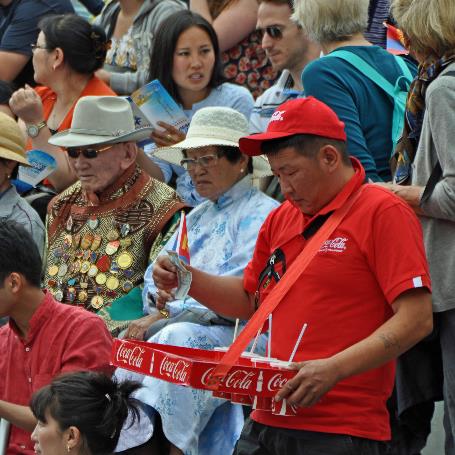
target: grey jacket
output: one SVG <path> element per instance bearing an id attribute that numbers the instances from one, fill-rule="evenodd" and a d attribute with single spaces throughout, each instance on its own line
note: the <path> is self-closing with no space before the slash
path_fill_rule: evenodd
<path id="1" fill-rule="evenodd" d="M 434 167 L 439 159 L 443 173 L 442 178 L 437 184 L 430 198 L 421 207 L 426 216 L 421 217 L 425 245 L 429 263 L 433 289 L 433 306 L 435 313 L 455 308 L 455 147 L 453 136 L 455 129 L 455 76 L 444 74 L 450 71 L 455 71 L 455 63 L 451 63 L 429 86 L 426 93 L 426 108 L 420 140 L 414 163 L 413 179 L 412 183 L 416 185 L 425 186 Z"/>
<path id="2" fill-rule="evenodd" d="M 0 199 L 0 221 L 14 221 L 24 226 L 25 229 L 30 233 L 36 244 L 42 257 L 44 252 L 45 234 L 45 228 L 38 214 L 17 192 L 14 186 L 12 186 L 3 193 Z"/>
<path id="3" fill-rule="evenodd" d="M 148 78 L 150 63 L 150 56 L 152 48 L 154 36 L 161 22 L 170 15 L 177 11 L 186 9 L 185 2 L 178 0 L 144 0 L 143 4 L 133 22 L 133 29 L 132 33 L 137 57 L 138 67 L 136 72 L 113 72 L 111 76 L 110 86 L 118 95 L 128 95 L 148 82 Z M 101 26 L 107 33 L 120 7 L 118 0 L 113 0 L 107 4 L 99 16 L 96 18 L 95 23 Z M 111 71 L 115 71 L 114 67 L 109 66 L 104 69 Z"/>

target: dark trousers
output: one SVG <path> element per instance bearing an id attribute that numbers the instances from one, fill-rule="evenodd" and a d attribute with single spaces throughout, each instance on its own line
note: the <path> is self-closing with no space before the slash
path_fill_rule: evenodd
<path id="1" fill-rule="evenodd" d="M 243 430 L 234 452 L 235 455 L 384 455 L 386 451 L 386 443 L 344 435 L 298 430 L 285 429 L 267 426 L 247 419 Z"/>
<path id="2" fill-rule="evenodd" d="M 445 451 L 446 455 L 451 455 L 455 454 L 455 309 L 435 314 L 440 324 L 440 338 L 444 379 L 444 428 L 446 436 L 445 445 Z"/>

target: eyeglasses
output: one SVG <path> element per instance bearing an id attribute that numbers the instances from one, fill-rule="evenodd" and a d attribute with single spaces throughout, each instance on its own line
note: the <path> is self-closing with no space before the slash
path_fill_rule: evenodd
<path id="1" fill-rule="evenodd" d="M 46 46 L 35 44 L 31 44 L 30 47 L 31 45 L 32 52 L 36 50 L 37 49 L 52 50 L 52 48 Z"/>
<path id="2" fill-rule="evenodd" d="M 270 38 L 278 40 L 282 39 L 283 35 L 283 28 L 279 26 L 275 25 L 271 25 L 273 26 L 268 26 L 263 28 L 259 28 L 255 29 L 259 32 L 260 36 L 261 40 L 264 36 L 264 32 L 268 34 Z"/>
<path id="3" fill-rule="evenodd" d="M 182 167 L 189 171 L 194 170 L 197 164 L 204 168 L 208 168 L 213 167 L 217 164 L 219 157 L 215 153 L 210 155 L 206 155 L 199 158 L 195 159 L 188 158 L 182 159 L 180 163 Z"/>
<path id="4" fill-rule="evenodd" d="M 101 148 L 96 149 L 94 148 L 77 148 L 73 147 L 69 148 L 66 149 L 68 156 L 71 158 L 77 159 L 80 155 L 81 153 L 85 158 L 89 159 L 93 159 L 97 157 L 98 153 L 106 151 L 115 146 L 113 145 L 109 145 L 109 146 Z"/>

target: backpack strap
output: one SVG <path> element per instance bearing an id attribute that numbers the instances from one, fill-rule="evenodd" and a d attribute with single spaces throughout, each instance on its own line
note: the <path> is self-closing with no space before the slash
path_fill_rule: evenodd
<path id="1" fill-rule="evenodd" d="M 337 57 L 342 59 L 358 69 L 363 74 L 371 80 L 388 94 L 393 99 L 396 95 L 396 91 L 394 86 L 377 71 L 360 57 L 350 51 L 342 50 L 337 50 L 332 52 L 324 57 Z M 395 60 L 401 69 L 402 74 L 406 79 L 410 83 L 413 78 L 409 69 L 402 59 L 394 56 Z"/>

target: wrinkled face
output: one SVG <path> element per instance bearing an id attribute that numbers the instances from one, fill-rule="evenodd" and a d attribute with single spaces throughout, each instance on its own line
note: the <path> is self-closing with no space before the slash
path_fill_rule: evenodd
<path id="1" fill-rule="evenodd" d="M 41 31 L 38 36 L 36 43 L 36 47 L 33 51 L 33 55 L 32 60 L 34 71 L 34 80 L 38 83 L 44 85 L 49 85 L 47 81 L 52 74 L 53 70 L 51 60 L 51 54 L 46 48 L 46 42 L 44 33 Z"/>
<path id="2" fill-rule="evenodd" d="M 83 189 L 89 193 L 99 193 L 115 182 L 134 161 L 129 154 L 128 147 L 136 147 L 130 143 L 116 144 L 104 151 L 100 151 L 95 158 L 88 158 L 81 153 L 77 158 L 69 157 L 70 163 Z M 107 146 L 94 146 L 85 147 L 88 149 L 103 149 Z"/>
<path id="3" fill-rule="evenodd" d="M 259 7 L 258 12 L 257 28 L 263 30 L 262 46 L 266 53 L 274 69 L 278 71 L 285 69 L 293 71 L 302 67 L 301 63 L 308 49 L 309 42 L 302 30 L 290 19 L 292 12 L 288 5 L 279 5 L 269 2 L 262 2 Z M 277 27 L 281 32 L 281 38 L 274 38 L 264 31 L 266 27 Z"/>
<path id="4" fill-rule="evenodd" d="M 32 441 L 36 444 L 34 444 L 35 453 L 39 455 L 67 455 L 67 450 L 64 436 L 64 432 L 62 432 L 56 420 L 46 411 L 46 422 L 38 421 L 36 426 L 31 436 Z"/>
<path id="5" fill-rule="evenodd" d="M 213 46 L 209 36 L 203 29 L 193 26 L 188 29 L 181 34 L 176 44 L 173 60 L 172 77 L 182 97 L 188 92 L 205 92 L 212 76 L 215 60 L 215 55 Z"/>
<path id="6" fill-rule="evenodd" d="M 280 150 L 277 154 L 270 154 L 268 157 L 273 173 L 279 180 L 282 193 L 289 200 L 306 215 L 314 215 L 331 200 L 332 196 L 327 194 L 327 185 L 329 177 L 320 163 L 319 157 L 307 157 L 297 152 L 295 148 L 291 147 Z"/>
<path id="7" fill-rule="evenodd" d="M 215 201 L 247 173 L 247 158 L 242 156 L 240 162 L 232 163 L 223 156 L 216 159 L 216 164 L 210 167 L 204 167 L 198 163 L 192 168 L 188 169 L 189 173 L 197 191 L 201 196 L 209 199 Z M 195 149 L 187 149 L 186 153 L 186 157 L 190 159 L 197 159 L 204 156 L 213 155 L 217 155 L 217 146 L 208 146 Z"/>

